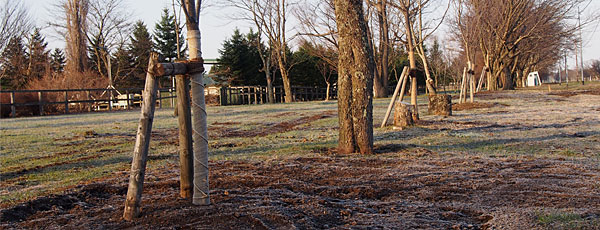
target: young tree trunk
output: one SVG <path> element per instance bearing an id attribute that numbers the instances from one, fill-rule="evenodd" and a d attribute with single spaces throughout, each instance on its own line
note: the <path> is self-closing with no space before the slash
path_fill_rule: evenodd
<path id="1" fill-rule="evenodd" d="M 202 73 L 192 73 L 191 77 L 192 85 L 192 115 L 193 133 L 194 177 L 193 182 L 194 186 L 193 197 L 193 204 L 198 205 L 206 205 L 210 204 L 209 188 L 208 147 L 207 120 Z M 199 13 L 202 5 L 196 6 L 194 0 L 184 0 L 183 6 L 186 13 L 186 22 L 188 34 L 189 59 L 193 61 L 201 61 L 201 40 L 199 26 Z M 201 4 L 200 0 L 197 4 Z"/>
<path id="2" fill-rule="evenodd" d="M 372 104 L 373 84 L 374 62 L 372 53 L 372 49 L 369 45 L 368 33 L 363 11 L 362 0 L 334 0 L 336 20 L 339 32 L 338 96 L 338 113 L 340 125 L 338 151 L 341 153 L 346 153 L 359 152 L 363 154 L 369 154 L 373 152 L 373 137 Z"/>
<path id="3" fill-rule="evenodd" d="M 289 77 L 289 73 L 287 69 L 286 68 L 285 64 L 281 58 L 279 58 L 278 62 L 279 64 L 280 72 L 282 76 L 283 85 L 285 96 L 285 103 L 289 103 L 293 102 L 293 98 L 290 80 Z"/>
<path id="4" fill-rule="evenodd" d="M 326 91 L 326 96 L 325 101 L 329 101 L 330 97 L 330 91 L 331 83 L 327 82 L 326 81 L 327 86 Z"/>
<path id="5" fill-rule="evenodd" d="M 405 19 L 405 33 L 407 45 L 407 51 L 410 65 L 410 69 L 409 73 L 411 78 L 411 103 L 415 108 L 414 114 L 415 120 L 419 120 L 419 115 L 417 101 L 417 86 L 416 66 L 415 53 L 414 55 L 415 50 L 413 38 L 412 26 L 411 21 L 411 13 L 408 8 L 402 11 Z"/>
<path id="6" fill-rule="evenodd" d="M 267 82 L 267 99 L 268 103 L 275 103 L 275 99 L 273 87 L 272 78 L 270 69 L 270 65 L 268 62 L 265 69 L 265 73 Z"/>

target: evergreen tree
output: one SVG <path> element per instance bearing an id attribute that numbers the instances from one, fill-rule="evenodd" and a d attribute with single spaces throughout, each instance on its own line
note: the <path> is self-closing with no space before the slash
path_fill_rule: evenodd
<path id="1" fill-rule="evenodd" d="M 24 46 L 21 38 L 17 37 L 12 37 L 0 57 L 0 84 L 2 88 L 11 89 L 20 89 L 24 87 L 27 83 L 27 69 L 28 57 Z"/>
<path id="2" fill-rule="evenodd" d="M 27 74 L 28 72 L 28 81 L 34 79 L 38 79 L 48 73 L 50 68 L 49 64 L 49 52 L 50 51 L 46 50 L 47 44 L 44 37 L 40 34 L 40 30 L 36 27 L 33 32 L 29 37 L 28 52 L 29 60 Z"/>
<path id="3" fill-rule="evenodd" d="M 134 57 L 132 56 L 130 51 L 122 46 L 117 49 L 112 58 L 111 61 L 115 86 L 118 88 L 139 88 L 143 87 L 144 79 L 135 74 L 137 70 Z"/>
<path id="4" fill-rule="evenodd" d="M 147 69 L 148 61 L 150 53 L 153 49 L 152 38 L 145 24 L 141 21 L 137 21 L 134 26 L 132 36 L 130 36 L 130 44 L 128 48 L 129 54 L 133 60 L 133 67 L 135 68 L 134 75 L 139 78 L 144 78 Z"/>
<path id="5" fill-rule="evenodd" d="M 321 60 L 319 57 L 313 55 L 310 51 L 315 49 L 311 43 L 307 42 L 303 42 L 297 51 L 292 54 L 292 63 L 296 63 L 290 71 L 290 75 L 291 81 L 297 85 L 308 86 L 317 86 L 324 87 L 325 83 L 317 66 Z"/>
<path id="6" fill-rule="evenodd" d="M 219 50 L 220 55 L 219 60 L 220 64 L 215 66 L 211 71 L 216 74 L 218 77 L 217 81 L 231 85 L 266 85 L 266 80 L 263 73 L 260 72 L 262 65 L 258 48 L 252 41 L 255 41 L 257 34 L 251 31 L 244 36 L 237 28 L 232 36 L 223 43 L 223 48 Z"/>
<path id="7" fill-rule="evenodd" d="M 61 73 L 65 70 L 64 69 L 66 62 L 66 58 L 62 50 L 58 48 L 55 48 L 51 54 L 50 57 L 50 66 L 52 71 L 57 73 Z"/>
<path id="8" fill-rule="evenodd" d="M 164 7 L 161 19 L 155 26 L 154 35 L 154 41 L 155 47 L 157 52 L 164 56 L 165 60 L 170 62 L 175 60 L 177 57 L 177 41 L 176 28 L 179 28 L 179 31 L 182 31 L 182 27 L 179 23 L 174 21 L 174 15 L 171 15 L 168 8 Z M 187 48 L 184 48 L 184 39 L 181 33 L 179 37 L 179 42 L 180 52 L 183 56 Z"/>

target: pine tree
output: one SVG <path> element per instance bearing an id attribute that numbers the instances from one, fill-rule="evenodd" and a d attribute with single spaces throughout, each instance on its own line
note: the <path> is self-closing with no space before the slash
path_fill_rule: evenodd
<path id="1" fill-rule="evenodd" d="M 179 32 L 182 30 L 182 26 L 177 22 L 177 24 L 174 19 L 174 15 L 171 15 L 168 8 L 164 8 L 162 13 L 161 20 L 155 25 L 154 36 L 154 41 L 155 47 L 157 52 L 164 56 L 165 59 L 170 62 L 175 60 L 177 57 L 177 41 L 176 28 L 179 28 Z M 179 41 L 180 53 L 184 54 L 187 48 L 184 48 L 184 38 L 180 33 Z"/>
<path id="2" fill-rule="evenodd" d="M 113 70 L 113 74 L 115 81 L 115 86 L 119 88 L 139 88 L 143 87 L 144 79 L 135 74 L 137 70 L 134 57 L 132 56 L 130 51 L 126 48 L 121 46 L 116 51 L 113 56 L 111 60 Z"/>
<path id="3" fill-rule="evenodd" d="M 130 44 L 128 48 L 129 54 L 133 60 L 133 67 L 135 68 L 134 75 L 139 78 L 144 79 L 147 68 L 150 53 L 153 49 L 152 37 L 149 32 L 145 24 L 141 21 L 137 21 L 133 29 L 133 33 L 130 37 Z"/>
<path id="4" fill-rule="evenodd" d="M 58 48 L 55 48 L 51 54 L 50 57 L 50 66 L 52 71 L 56 73 L 61 73 L 65 70 L 64 69 L 66 62 L 66 58 L 62 50 Z"/>
<path id="5" fill-rule="evenodd" d="M 20 89 L 24 87 L 27 83 L 27 69 L 28 57 L 24 46 L 21 38 L 17 37 L 12 37 L 9 42 L 5 49 L 0 57 L 0 84 L 2 88 L 13 89 Z"/>
<path id="6" fill-rule="evenodd" d="M 251 31 L 246 35 L 242 34 L 237 28 L 232 36 L 223 43 L 223 48 L 219 50 L 220 55 L 219 60 L 220 64 L 215 66 L 211 71 L 219 76 L 219 78 L 215 80 L 232 85 L 266 85 L 266 80 L 264 76 L 260 71 L 262 64 L 260 59 L 260 55 L 256 46 L 253 42 L 253 36 L 259 36 Z"/>
<path id="7" fill-rule="evenodd" d="M 28 77 L 28 81 L 35 79 L 39 79 L 47 73 L 48 73 L 50 68 L 49 64 L 49 52 L 50 51 L 46 50 L 47 44 L 44 37 L 40 34 L 40 30 L 36 27 L 33 32 L 29 37 L 28 52 L 29 60 L 27 73 Z"/>

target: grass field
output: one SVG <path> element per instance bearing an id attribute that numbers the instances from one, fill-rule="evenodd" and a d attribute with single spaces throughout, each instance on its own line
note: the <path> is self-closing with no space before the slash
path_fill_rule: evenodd
<path id="1" fill-rule="evenodd" d="M 527 214 L 518 218 L 531 218 L 522 221 L 525 226 L 568 228 L 591 228 L 600 223 L 597 208 L 600 204 L 600 108 L 599 83 L 584 86 L 562 85 L 542 86 L 530 89 L 479 94 L 475 97 L 478 104 L 457 106 L 452 117 L 429 116 L 425 105 L 420 107 L 422 121 L 416 126 L 402 131 L 379 127 L 389 99 L 375 99 L 374 104 L 375 142 L 376 154 L 369 156 L 334 156 L 337 137 L 337 102 L 310 102 L 286 104 L 209 107 L 210 161 L 216 168 L 213 174 L 224 173 L 233 166 L 223 166 L 229 162 L 254 163 L 257 170 L 271 170 L 271 166 L 261 168 L 256 165 L 277 163 L 314 165 L 310 163 L 297 163 L 298 159 L 340 157 L 341 161 L 384 161 L 381 165 L 372 166 L 372 170 L 400 170 L 404 173 L 426 172 L 433 176 L 443 173 L 443 179 L 455 176 L 458 184 L 474 179 L 468 175 L 477 168 L 498 170 L 489 173 L 499 176 L 488 180 L 507 180 L 525 187 L 520 195 L 527 197 L 546 192 L 578 199 L 586 199 L 588 203 L 558 201 L 554 204 L 547 204 L 554 198 L 535 204 L 531 203 L 515 204 L 513 210 L 491 214 L 495 218 L 486 222 L 510 228 L 510 215 Z M 0 119 L 0 208 L 9 208 L 21 203 L 79 188 L 84 185 L 116 180 L 122 185 L 126 182 L 140 111 L 127 111 L 9 119 Z M 150 154 L 148 183 L 153 183 L 162 178 L 177 179 L 178 143 L 177 118 L 173 117 L 173 109 L 159 109 L 155 116 Z M 536 180 L 548 175 L 568 177 L 555 180 Z M 326 164 L 322 164 L 319 172 L 326 172 L 332 168 Z M 384 163 L 388 161 L 403 162 L 402 166 Z M 420 104 L 426 105 L 426 97 L 419 97 Z M 358 223 L 368 223 L 368 219 L 357 218 Z M 433 227 L 454 226 L 441 224 Z M 500 186 L 492 189 L 510 189 Z M 216 192 L 221 189 L 217 181 Z M 508 174 L 516 177 L 504 178 Z M 485 222 L 474 222 L 484 226 Z"/>

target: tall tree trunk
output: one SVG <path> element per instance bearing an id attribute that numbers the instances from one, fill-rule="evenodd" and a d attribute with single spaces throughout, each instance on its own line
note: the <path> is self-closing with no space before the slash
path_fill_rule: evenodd
<path id="1" fill-rule="evenodd" d="M 272 80 L 273 78 L 271 74 L 271 70 L 270 61 L 266 61 L 268 62 L 265 62 L 265 69 L 264 69 L 266 77 L 267 85 L 267 99 L 268 103 L 275 103 L 275 98 L 274 93 Z"/>
<path id="2" fill-rule="evenodd" d="M 66 15 L 66 27 L 67 31 L 66 38 L 67 44 L 66 49 L 67 57 L 67 68 L 69 71 L 82 72 L 87 69 L 87 41 L 86 36 L 87 26 L 86 22 L 89 2 L 88 0 L 69 0 L 64 4 Z"/>
<path id="3" fill-rule="evenodd" d="M 338 112 L 340 128 L 339 135 L 338 152 L 345 153 L 359 152 L 363 154 L 369 154 L 373 152 L 373 131 L 372 108 L 374 62 L 367 31 L 367 25 L 364 18 L 362 0 L 334 0 L 336 20 L 339 32 L 338 96 Z"/>
<path id="4" fill-rule="evenodd" d="M 283 85 L 285 96 L 285 103 L 289 103 L 293 102 L 293 98 L 290 80 L 289 77 L 289 71 L 288 71 L 283 59 L 278 57 L 278 61 L 280 72 L 282 76 Z M 285 55 L 285 52 L 284 54 L 281 55 Z"/>
<path id="5" fill-rule="evenodd" d="M 389 30 L 387 14 L 387 0 L 380 0 L 377 4 L 379 27 L 380 32 L 379 35 L 379 53 L 380 57 L 378 69 L 379 69 L 378 73 L 374 82 L 374 98 L 381 98 L 386 97 L 388 93 L 387 91 L 389 70 Z"/>

